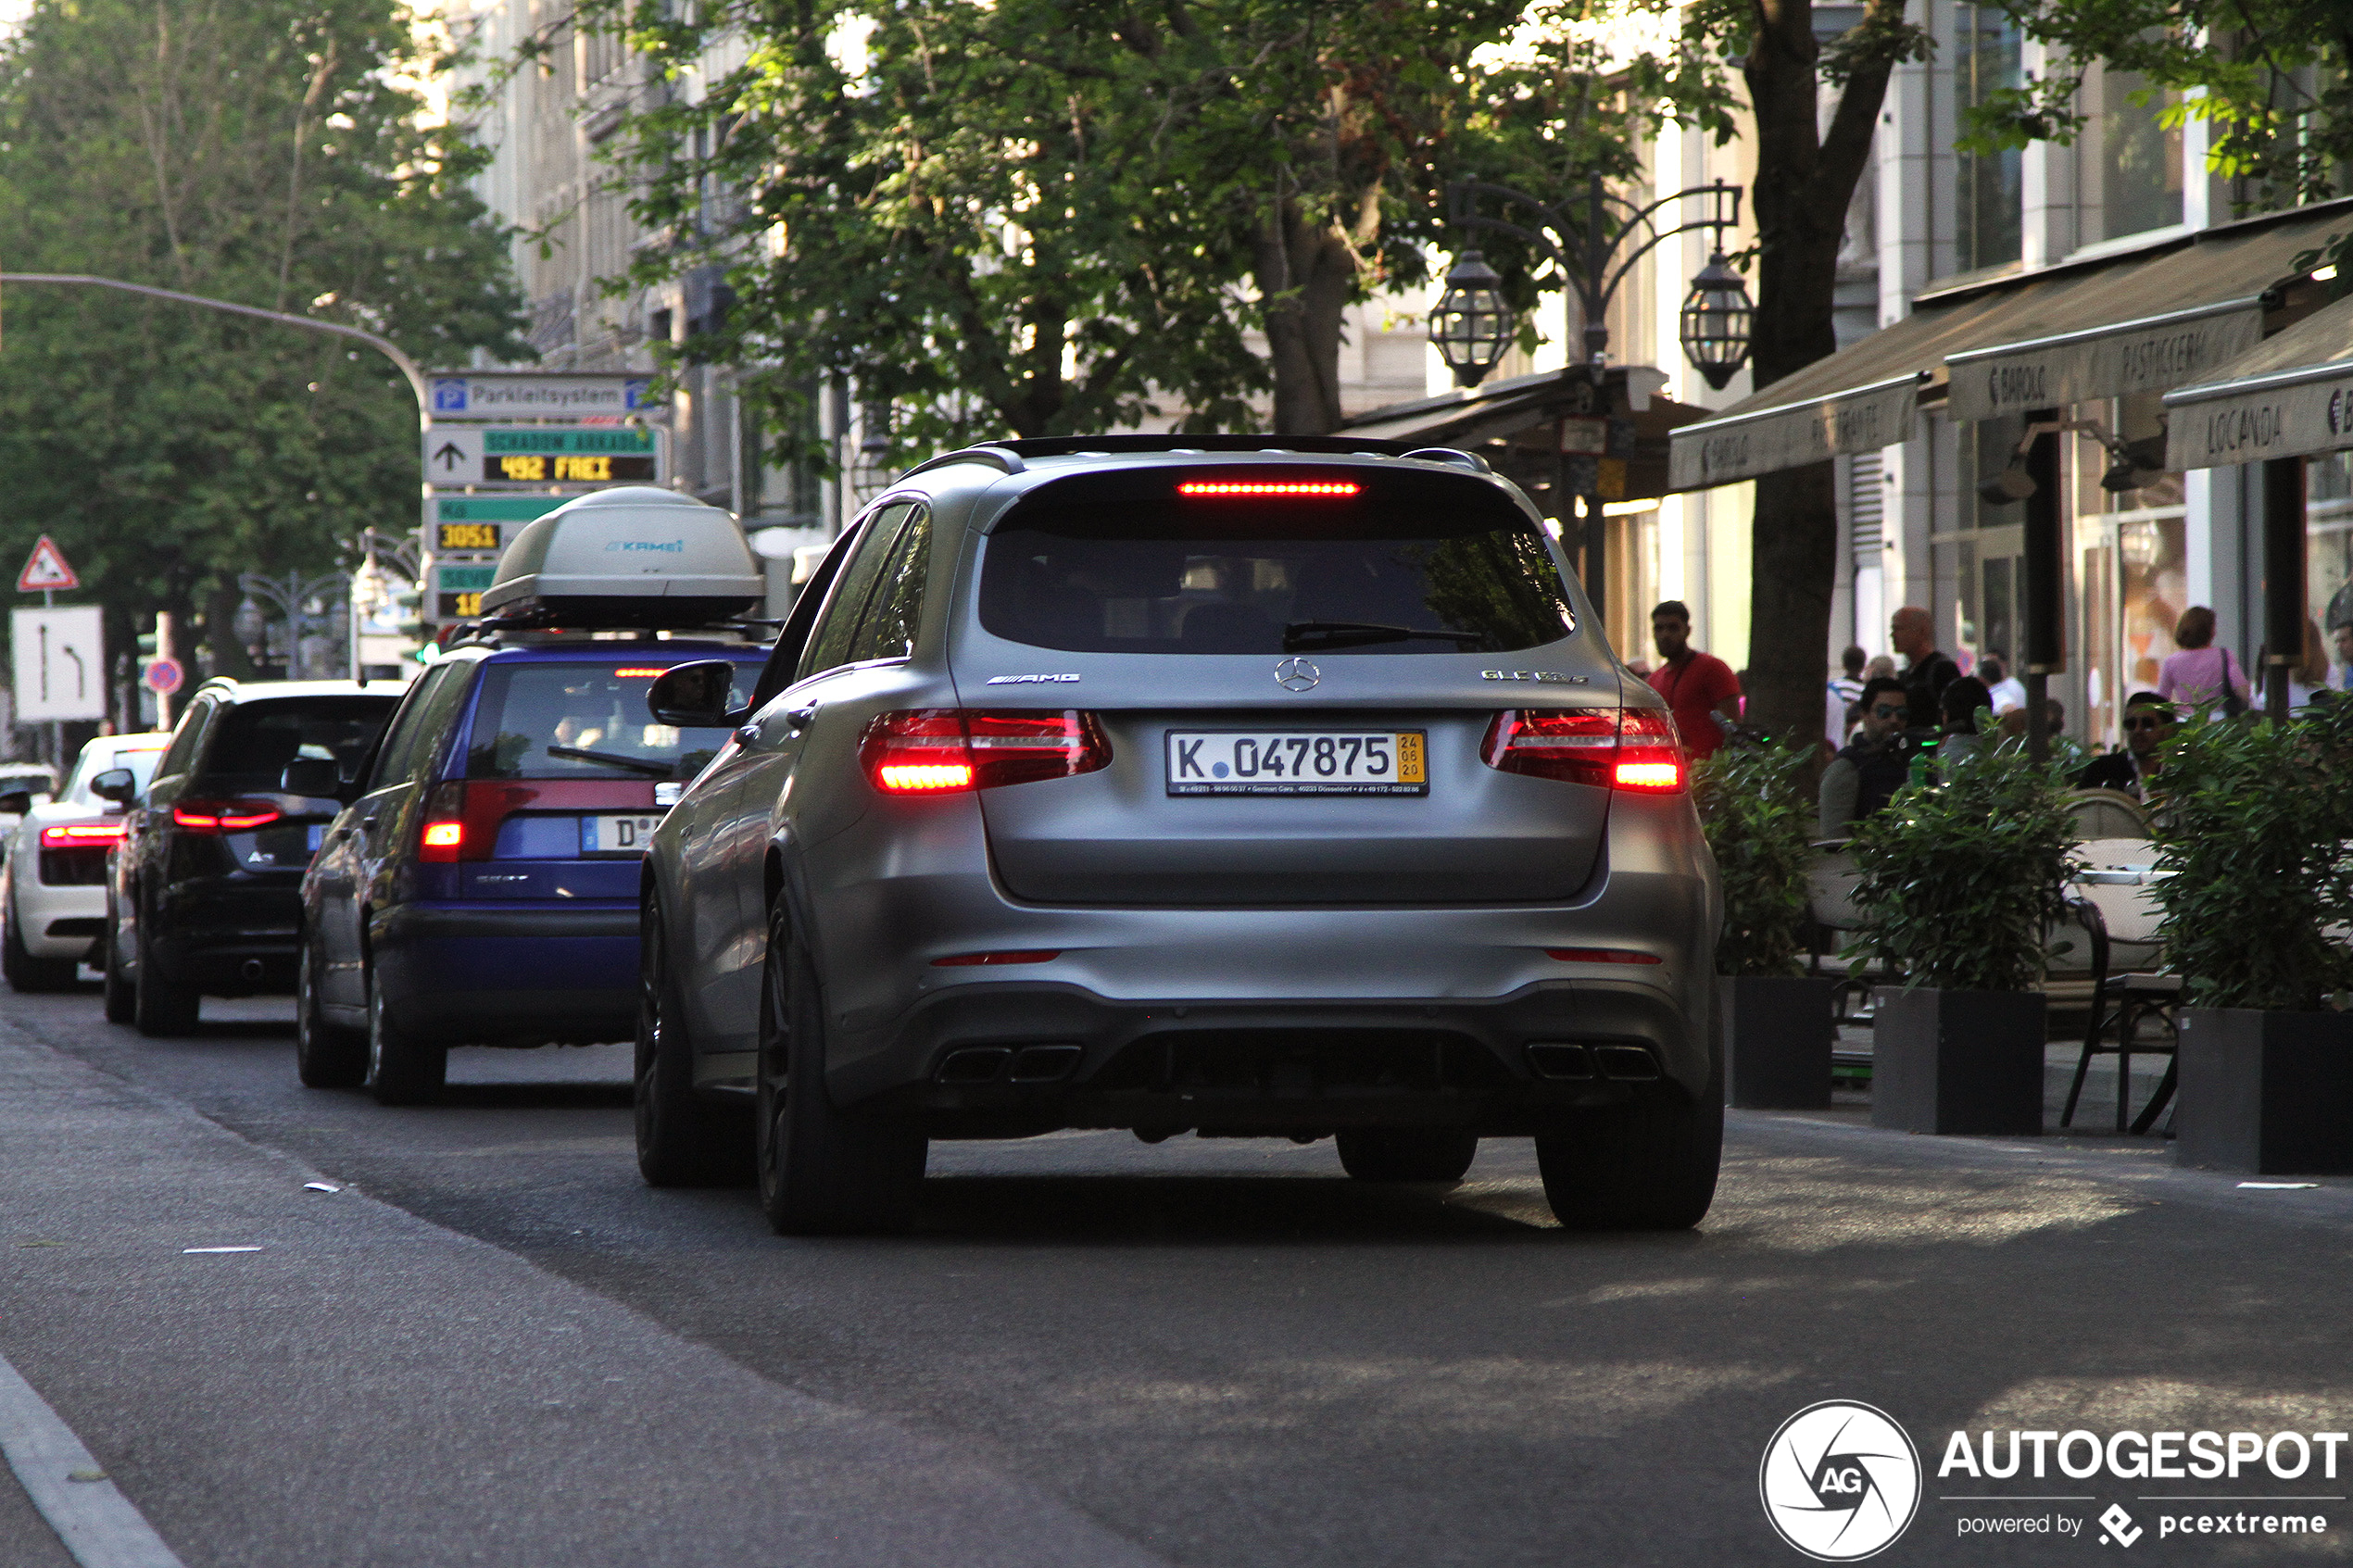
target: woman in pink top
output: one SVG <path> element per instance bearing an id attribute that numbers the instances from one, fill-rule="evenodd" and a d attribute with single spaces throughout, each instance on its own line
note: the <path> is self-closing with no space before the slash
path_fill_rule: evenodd
<path id="1" fill-rule="evenodd" d="M 2217 620 L 2211 608 L 2195 605 L 2182 614 L 2173 635 L 2181 650 L 2163 660 L 2158 688 L 2161 697 L 2192 708 L 2215 706 L 2223 702 L 2225 686 L 2243 702 L 2250 700 L 2250 688 L 2246 674 L 2226 648 L 2212 647 Z"/>

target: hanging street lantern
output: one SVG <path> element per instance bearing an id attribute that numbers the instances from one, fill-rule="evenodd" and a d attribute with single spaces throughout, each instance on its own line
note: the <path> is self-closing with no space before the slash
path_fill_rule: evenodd
<path id="1" fill-rule="evenodd" d="M 1721 250 L 1713 254 L 1707 266 L 1695 277 L 1680 309 L 1680 337 L 1688 358 L 1713 389 L 1721 392 L 1748 359 L 1753 341 L 1754 309 L 1741 276 L 1730 267 Z"/>
<path id="2" fill-rule="evenodd" d="M 1500 290 L 1501 279 L 1477 249 L 1465 250 L 1446 276 L 1447 288 L 1430 317 L 1429 335 L 1460 387 L 1475 387 L 1487 375 L 1507 348 L 1513 329 L 1512 313 Z"/>

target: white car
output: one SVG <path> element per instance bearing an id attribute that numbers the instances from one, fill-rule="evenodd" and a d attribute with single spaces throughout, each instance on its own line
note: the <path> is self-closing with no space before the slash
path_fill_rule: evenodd
<path id="1" fill-rule="evenodd" d="M 166 733 L 100 736 L 84 746 L 64 786 L 54 798 L 36 802 L 7 834 L 5 869 L 0 869 L 0 973 L 17 992 L 66 990 L 75 983 L 78 963 L 95 960 L 95 944 L 105 926 L 107 851 L 123 833 L 120 807 L 93 794 L 91 784 L 102 772 L 128 769 L 138 790 L 144 790 L 170 736 Z"/>
<path id="2" fill-rule="evenodd" d="M 31 803 L 49 798 L 57 787 L 54 772 L 45 766 L 12 763 L 0 765 L 0 853 L 5 853 L 5 842 L 21 820 L 23 810 Z M 18 796 L 25 797 L 22 800 L 11 798 Z"/>

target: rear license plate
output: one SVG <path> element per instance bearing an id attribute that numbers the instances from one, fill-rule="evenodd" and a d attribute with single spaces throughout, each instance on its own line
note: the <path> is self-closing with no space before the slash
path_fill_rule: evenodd
<path id="1" fill-rule="evenodd" d="M 1167 793 L 1173 796 L 1428 795 L 1424 732 L 1168 732 L 1166 737 Z"/>
<path id="2" fill-rule="evenodd" d="M 662 813 L 588 816 L 581 819 L 581 848 L 584 855 L 635 855 L 643 853 L 662 819 Z"/>

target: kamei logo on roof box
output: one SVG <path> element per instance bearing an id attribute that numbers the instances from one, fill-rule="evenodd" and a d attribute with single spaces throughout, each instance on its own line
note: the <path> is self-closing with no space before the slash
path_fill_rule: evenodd
<path id="1" fill-rule="evenodd" d="M 682 538 L 665 542 L 624 540 L 609 541 L 603 547 L 606 552 L 655 552 L 672 554 L 684 554 L 686 546 Z"/>

